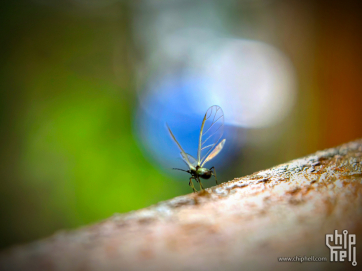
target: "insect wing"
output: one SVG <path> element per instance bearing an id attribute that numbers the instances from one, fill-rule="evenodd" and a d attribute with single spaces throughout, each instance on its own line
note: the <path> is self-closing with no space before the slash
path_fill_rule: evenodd
<path id="1" fill-rule="evenodd" d="M 166 124 L 167 127 L 172 138 L 179 148 L 181 152 L 181 156 L 186 163 L 189 167 L 189 168 L 193 168 L 193 164 L 190 162 L 189 157 L 190 157 L 194 160 L 195 160 L 192 156 L 187 154 L 183 149 L 176 139 L 168 125 Z"/>
<path id="2" fill-rule="evenodd" d="M 197 165 L 197 160 L 192 156 L 186 153 L 186 156 L 188 157 L 184 157 L 184 155 L 181 151 L 180 153 L 182 158 L 185 162 L 190 168 L 195 168 Z M 190 165 L 191 163 L 192 167 Z"/>
<path id="3" fill-rule="evenodd" d="M 213 150 L 205 159 L 202 163 L 201 166 L 202 168 L 204 164 L 212 159 L 216 156 L 218 155 L 218 154 L 222 149 L 225 143 L 226 139 L 223 139 Z"/>
<path id="4" fill-rule="evenodd" d="M 220 139 L 223 134 L 224 124 L 224 116 L 223 111 L 220 106 L 214 105 L 209 108 L 206 113 L 203 119 L 202 123 L 199 137 L 198 154 L 197 160 L 199 167 L 202 161 L 210 155 L 213 149 Z M 218 152 L 209 159 L 210 160 L 216 156 Z M 221 147 L 222 149 L 223 143 Z M 206 162 L 202 163 L 203 164 Z"/>

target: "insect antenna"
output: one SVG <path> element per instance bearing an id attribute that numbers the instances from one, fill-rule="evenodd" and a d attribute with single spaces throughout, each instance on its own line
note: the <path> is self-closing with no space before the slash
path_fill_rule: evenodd
<path id="1" fill-rule="evenodd" d="M 191 172 L 181 169 L 175 168 L 172 169 L 177 170 L 183 171 L 189 173 Z"/>

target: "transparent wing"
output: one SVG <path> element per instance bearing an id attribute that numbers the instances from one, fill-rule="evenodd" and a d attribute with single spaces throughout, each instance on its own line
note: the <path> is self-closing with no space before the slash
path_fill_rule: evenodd
<path id="1" fill-rule="evenodd" d="M 202 163 L 201 166 L 202 168 L 204 164 L 212 159 L 216 156 L 218 155 L 218 154 L 222 149 L 225 143 L 226 139 L 223 139 L 213 150 L 205 159 Z"/>
<path id="2" fill-rule="evenodd" d="M 220 106 L 214 105 L 209 108 L 206 113 L 203 119 L 200 132 L 198 150 L 198 155 L 197 160 L 199 166 L 201 163 L 205 158 L 209 156 L 215 146 L 223 134 L 224 122 L 224 115 Z"/>
<path id="3" fill-rule="evenodd" d="M 192 159 L 196 161 L 192 156 L 187 154 L 183 149 L 176 139 L 168 125 L 166 124 L 167 127 L 172 138 L 175 142 L 179 148 L 181 152 L 181 154 L 180 152 L 182 158 L 189 167 L 190 168 L 194 168 L 193 163 L 189 160 Z M 197 165 L 197 162 L 196 163 Z"/>
<path id="4" fill-rule="evenodd" d="M 182 159 L 187 163 L 185 164 L 189 165 L 189 163 L 194 167 L 198 166 L 197 165 L 197 160 L 192 156 L 186 153 L 187 158 L 183 156 L 185 155 L 181 152 L 180 152 Z"/>

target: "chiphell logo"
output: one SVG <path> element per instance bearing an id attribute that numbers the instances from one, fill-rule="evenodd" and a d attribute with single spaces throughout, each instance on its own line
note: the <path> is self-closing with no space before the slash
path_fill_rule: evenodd
<path id="1" fill-rule="evenodd" d="M 356 234 L 348 234 L 348 230 L 343 230 L 343 234 L 338 234 L 338 230 L 335 230 L 334 234 L 326 234 L 326 244 L 330 250 L 330 262 L 338 261 L 342 262 L 348 259 L 349 262 L 352 262 L 352 265 L 355 266 L 357 265 L 356 256 Z"/>

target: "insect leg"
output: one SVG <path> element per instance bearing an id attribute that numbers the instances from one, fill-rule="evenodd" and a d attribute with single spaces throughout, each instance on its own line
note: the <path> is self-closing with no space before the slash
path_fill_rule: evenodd
<path id="1" fill-rule="evenodd" d="M 197 191 L 194 186 L 192 181 L 193 177 L 190 177 L 189 186 L 191 186 L 194 192 L 196 193 Z"/>
<path id="2" fill-rule="evenodd" d="M 209 169 L 212 170 L 213 170 L 213 174 L 215 178 L 216 184 L 218 184 L 216 175 L 216 171 L 214 167 L 214 166 Z"/>
<path id="3" fill-rule="evenodd" d="M 203 188 L 200 178 L 198 176 L 198 180 L 200 187 L 201 190 L 204 190 L 204 186 Z"/>

